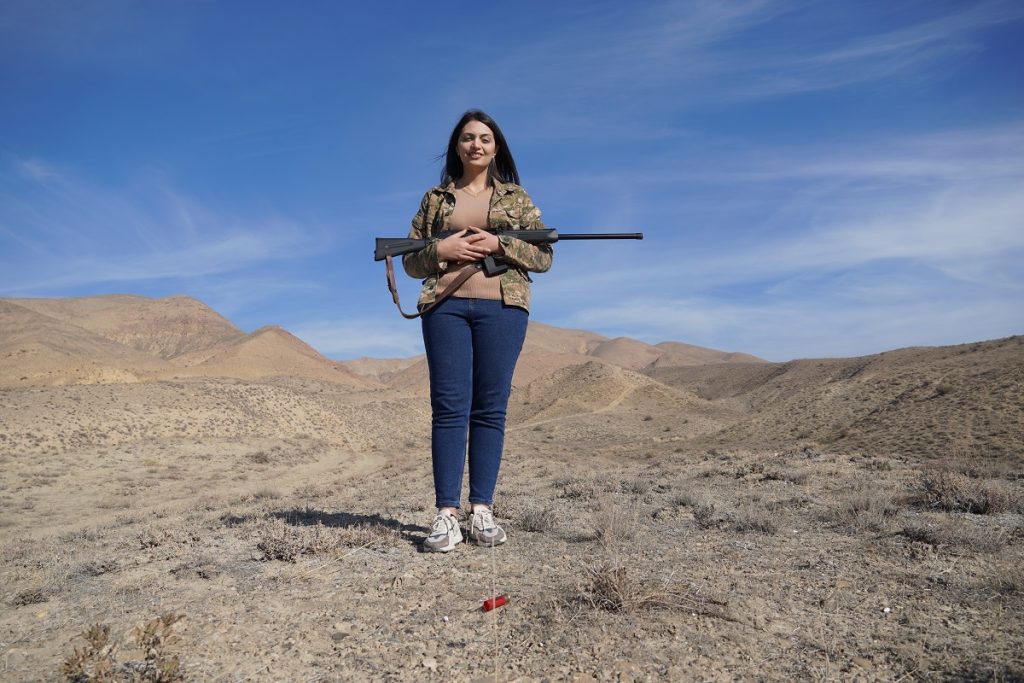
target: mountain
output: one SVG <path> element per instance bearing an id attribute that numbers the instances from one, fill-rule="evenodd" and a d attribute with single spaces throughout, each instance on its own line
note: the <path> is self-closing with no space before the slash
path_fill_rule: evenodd
<path id="1" fill-rule="evenodd" d="M 355 388 L 368 388 L 380 385 L 371 379 L 358 375 L 343 365 L 325 358 L 304 342 L 278 326 L 266 326 L 250 334 L 216 347 L 211 354 L 209 349 L 178 359 L 185 365 L 173 371 L 174 376 L 230 377 L 248 380 L 279 376 L 294 377 L 328 381 L 349 385 Z"/>
<path id="2" fill-rule="evenodd" d="M 128 347 L 164 359 L 171 359 L 187 353 L 214 347 L 243 338 L 246 334 L 203 303 L 189 297 L 175 296 L 157 299 L 133 295 L 110 295 L 91 297 L 56 299 L 8 299 L 7 301 L 62 322 L 68 323 Z"/>
<path id="3" fill-rule="evenodd" d="M 271 325 L 247 335 L 200 301 L 182 296 L 154 299 L 129 294 L 65 299 L 0 299 L 0 386 L 13 387 L 150 381 L 178 377 L 222 377 L 250 379 L 286 376 L 326 381 L 358 389 L 380 387 L 375 379 L 361 376 L 339 363 L 326 358 L 283 329 Z"/>
<path id="4" fill-rule="evenodd" d="M 594 360 L 630 370 L 700 365 L 707 363 L 764 363 L 763 359 L 747 354 L 726 352 L 675 342 L 668 342 L 652 345 L 626 337 L 608 338 L 590 331 L 561 328 L 530 320 L 526 337 L 513 380 L 513 385 L 520 387 L 563 368 L 586 364 Z M 424 356 L 417 356 L 399 365 L 396 360 L 381 361 L 373 365 L 365 359 L 344 362 L 348 367 L 358 374 L 379 379 L 396 388 L 424 389 L 429 385 L 426 362 L 421 362 Z"/>
<path id="5" fill-rule="evenodd" d="M 70 384 L 115 383 L 136 382 L 167 370 L 171 365 L 166 361 L 110 340 L 88 330 L 35 311 L 8 300 L 0 299 L 0 387 L 47 386 Z"/>
<path id="6" fill-rule="evenodd" d="M 718 436 L 724 441 L 778 443 L 802 439 L 827 444 L 833 448 L 935 457 L 967 454 L 1020 457 L 1024 436 L 1024 335 L 1003 339 L 944 347 L 902 349 L 856 358 L 794 360 L 786 363 L 741 363 L 647 369 L 644 374 L 663 383 L 750 415 Z"/>

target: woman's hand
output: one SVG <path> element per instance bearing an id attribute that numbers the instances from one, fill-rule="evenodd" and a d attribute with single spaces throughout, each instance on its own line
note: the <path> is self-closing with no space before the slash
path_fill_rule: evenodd
<path id="1" fill-rule="evenodd" d="M 473 262 L 482 260 L 489 255 L 502 253 L 503 249 L 496 235 L 471 226 L 465 230 L 448 237 L 438 242 L 437 247 L 438 258 L 443 261 L 462 262 Z"/>

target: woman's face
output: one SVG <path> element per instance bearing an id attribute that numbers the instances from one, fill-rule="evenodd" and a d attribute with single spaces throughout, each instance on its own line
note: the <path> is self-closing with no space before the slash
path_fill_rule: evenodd
<path id="1" fill-rule="evenodd" d="M 479 169 L 486 168 L 490 163 L 496 152 L 496 145 L 493 132 L 488 126 L 478 121 L 470 121 L 463 126 L 458 139 L 458 152 L 464 168 L 475 167 Z"/>

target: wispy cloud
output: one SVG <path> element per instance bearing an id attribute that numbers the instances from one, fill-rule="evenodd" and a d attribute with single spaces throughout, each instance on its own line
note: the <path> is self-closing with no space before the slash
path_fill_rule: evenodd
<path id="1" fill-rule="evenodd" d="M 130 283 L 162 279 L 186 279 L 240 271 L 262 264 L 315 253 L 323 247 L 323 239 L 291 220 L 273 217 L 250 217 L 219 211 L 181 194 L 157 175 L 140 181 L 136 186 L 110 189 L 81 179 L 65 169 L 37 159 L 21 159 L 8 155 L 4 177 L 6 189 L 0 191 L 0 243 L 3 247 L 0 293 L 21 295 L 71 289 L 101 283 Z"/>
<path id="2" fill-rule="evenodd" d="M 982 48 L 981 32 L 1024 20 L 1024 8 L 1013 2 L 986 2 L 948 11 L 940 16 L 923 13 L 894 29 L 891 14 L 885 23 L 873 21 L 870 13 L 855 5 L 810 6 L 788 1 L 755 0 L 734 3 L 694 2 L 635 4 L 572 18 L 572 32 L 541 33 L 512 55 L 488 63 L 486 68 L 504 87 L 490 97 L 504 109 L 515 109 L 520 103 L 544 101 L 544 109 L 530 112 L 532 135 L 589 135 L 595 131 L 630 137 L 673 134 L 671 125 L 665 130 L 650 126 L 651 119 L 709 104 L 717 105 L 818 91 L 827 91 L 863 83 L 910 78 L 942 79 L 949 70 L 934 68 Z M 634 113 L 632 127 L 616 123 L 623 111 Z M 831 18 L 831 26 L 823 25 L 822 13 Z M 793 40 L 792 35 L 806 32 L 806 39 Z"/>
<path id="3" fill-rule="evenodd" d="M 568 253 L 573 246 L 556 247 L 556 267 L 544 279 L 537 297 L 560 323 L 590 327 L 605 334 L 628 334 L 631 330 L 648 340 L 683 339 L 786 359 L 805 353 L 842 353 L 865 346 L 879 350 L 886 344 L 942 343 L 972 329 L 978 338 L 1024 332 L 1024 199 L 1024 136 L 1016 127 L 935 134 L 899 141 L 876 140 L 871 149 L 846 145 L 780 152 L 750 150 L 752 156 L 774 161 L 743 166 L 730 174 L 727 161 L 710 178 L 682 170 L 687 183 L 730 184 L 734 193 L 766 208 L 762 230 L 738 230 L 734 240 L 720 233 L 707 243 L 659 232 L 648 237 L 667 242 L 658 248 L 602 250 L 584 259 Z M 658 199 L 663 214 L 678 215 L 698 210 L 699 194 L 680 200 L 669 194 Z"/>

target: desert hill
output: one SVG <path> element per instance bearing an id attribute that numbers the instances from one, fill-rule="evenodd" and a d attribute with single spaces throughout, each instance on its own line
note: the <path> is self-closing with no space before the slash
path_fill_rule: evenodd
<path id="1" fill-rule="evenodd" d="M 750 354 L 735 352 L 724 352 L 713 349 L 677 342 L 662 342 L 655 345 L 662 353 L 652 362 L 652 367 L 664 367 L 702 365 L 718 363 L 759 363 L 766 361 Z"/>
<path id="2" fill-rule="evenodd" d="M 422 360 L 422 356 L 405 358 L 391 358 L 385 359 L 365 357 L 343 361 L 346 367 L 358 375 L 375 379 L 381 382 L 386 382 L 397 373 Z"/>
<path id="3" fill-rule="evenodd" d="M 0 367 L 0 386 L 12 387 L 147 381 L 185 377 L 226 377 L 250 380 L 278 376 L 290 376 L 335 382 L 358 390 L 381 386 L 376 380 L 356 374 L 343 365 L 326 358 L 282 328 L 269 326 L 247 335 L 203 303 L 189 297 L 177 296 L 155 299 L 127 294 L 63 299 L 0 299 L 0 348 L 4 362 Z"/>
<path id="4" fill-rule="evenodd" d="M 0 298 L 0 387 L 35 386 L 51 386 L 69 384 L 95 384 L 136 382 L 141 379 L 167 370 L 169 365 L 166 361 L 123 345 L 87 330 Z"/>
<path id="5" fill-rule="evenodd" d="M 157 299 L 133 295 L 111 295 L 89 297 L 54 299 L 8 299 L 13 303 L 63 322 L 69 323 L 126 346 L 165 359 L 171 359 L 186 353 L 209 348 L 245 337 L 244 333 L 202 302 L 186 296 L 173 296 Z"/>
<path id="6" fill-rule="evenodd" d="M 241 338 L 211 349 L 200 351 L 178 359 L 185 367 L 176 369 L 173 375 L 181 377 L 203 376 L 210 377 L 229 377 L 241 379 L 253 379 L 282 376 L 331 381 L 359 388 L 378 386 L 377 382 L 356 374 L 341 364 L 325 358 L 304 342 L 278 326 L 267 326 Z"/>
<path id="7" fill-rule="evenodd" d="M 990 456 L 1021 456 L 1024 442 L 1024 337 L 1018 337 L 946 347 L 902 349 L 859 358 L 798 360 L 785 363 L 760 363 L 648 369 L 645 374 L 662 382 L 747 413 L 750 417 L 718 435 L 724 439 L 781 443 L 795 439 L 808 439 L 846 450 L 912 454 L 931 457 L 969 453 Z"/>
<path id="8" fill-rule="evenodd" d="M 625 336 L 611 339 L 589 331 L 563 328 L 530 321 L 526 338 L 513 381 L 513 386 L 520 387 L 563 368 L 599 361 L 630 370 L 658 367 L 692 366 L 708 363 L 759 363 L 765 361 L 748 354 L 726 352 L 675 342 L 663 342 L 655 346 Z M 422 355 L 411 359 L 391 359 L 373 364 L 364 359 L 345 361 L 345 365 L 358 374 L 378 379 L 395 388 L 423 390 L 429 386 L 427 367 Z"/>
<path id="9" fill-rule="evenodd" d="M 670 407 L 683 413 L 702 408 L 709 403 L 684 390 L 677 390 L 633 371 L 592 360 L 585 364 L 565 367 L 532 382 L 516 393 L 513 416 L 515 422 L 530 422 L 574 415 L 613 410 L 620 407 L 641 410 L 663 410 Z"/>

